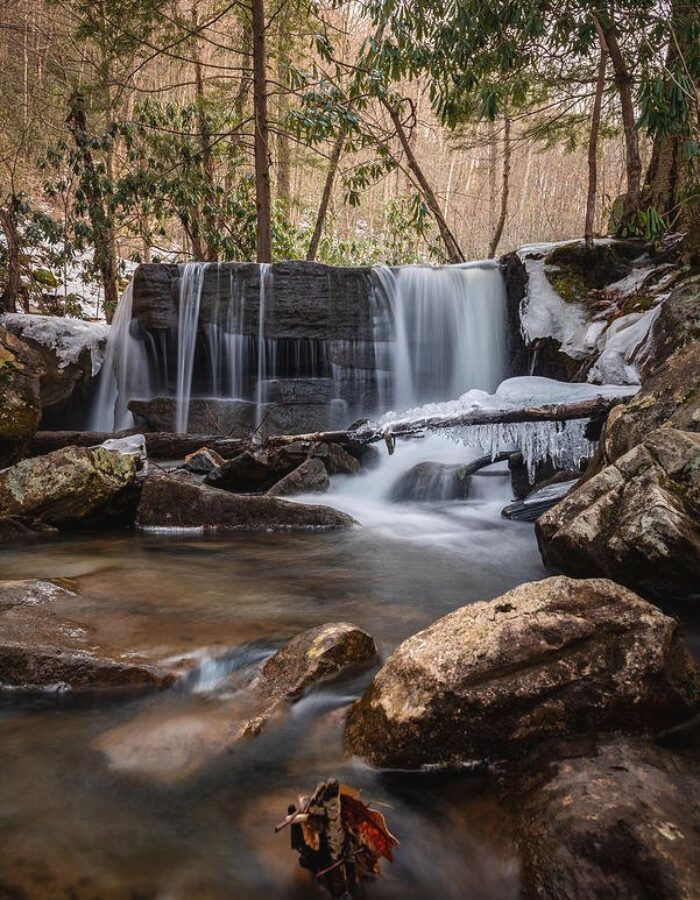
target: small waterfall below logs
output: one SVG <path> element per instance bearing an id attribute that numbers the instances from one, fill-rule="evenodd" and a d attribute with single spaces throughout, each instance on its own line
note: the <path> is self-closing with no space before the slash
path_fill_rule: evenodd
<path id="1" fill-rule="evenodd" d="M 131 286 L 120 302 L 110 336 L 100 388 L 89 426 L 96 430 L 113 430 L 134 425 L 152 430 L 243 435 L 262 428 L 268 433 L 291 433 L 346 426 L 358 418 L 456 397 L 473 387 L 493 391 L 505 375 L 505 290 L 497 264 L 485 263 L 443 267 L 409 266 L 393 270 L 380 265 L 371 270 L 341 270 L 320 266 L 306 270 L 303 263 L 267 264 L 188 263 L 175 268 L 169 324 L 152 327 L 142 314 L 151 297 L 134 305 Z"/>

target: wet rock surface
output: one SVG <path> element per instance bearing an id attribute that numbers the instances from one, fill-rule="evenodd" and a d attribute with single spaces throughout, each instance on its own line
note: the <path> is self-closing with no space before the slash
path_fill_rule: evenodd
<path id="1" fill-rule="evenodd" d="M 276 483 L 273 487 L 268 490 L 267 496 L 276 497 L 290 496 L 307 492 L 316 493 L 324 493 L 330 488 L 330 480 L 325 466 L 321 460 L 314 458 L 308 458 L 295 469 Z"/>
<path id="2" fill-rule="evenodd" d="M 391 488 L 390 499 L 394 502 L 467 500 L 471 485 L 471 478 L 466 472 L 465 467 L 458 464 L 447 464 L 432 462 L 421 462 L 414 466 L 397 480 Z"/>
<path id="3" fill-rule="evenodd" d="M 101 736 L 96 745 L 108 758 L 110 765 L 122 770 L 148 774 L 159 780 L 177 779 L 190 775 L 210 760 L 244 739 L 255 736 L 275 717 L 280 715 L 288 702 L 296 700 L 308 690 L 322 682 L 348 675 L 373 663 L 377 657 L 377 649 L 371 636 L 356 626 L 346 623 L 329 623 L 301 632 L 270 657 L 249 682 L 230 688 L 231 696 L 213 707 L 191 713 L 151 715 L 147 712 L 128 723 Z"/>
<path id="4" fill-rule="evenodd" d="M 102 447 L 92 448 L 68 447 L 43 456 L 24 460 L 0 472 L 0 516 L 17 516 L 56 526 L 66 526 L 91 522 L 98 513 L 110 512 L 114 518 L 130 514 L 131 498 L 128 493 L 135 481 L 138 463 L 134 456 L 108 450 Z"/>
<path id="5" fill-rule="evenodd" d="M 642 442 L 576 488 L 560 503 L 537 520 L 536 531 L 541 553 L 546 564 L 574 575 L 603 574 L 662 602 L 696 596 L 700 593 L 700 435 L 664 427 L 652 433 Z"/>
<path id="6" fill-rule="evenodd" d="M 349 750 L 374 765 L 413 768 L 428 764 L 452 764 L 476 759 L 507 756 L 544 740 L 613 730 L 654 731 L 688 718 L 700 704 L 700 670 L 680 638 L 677 623 L 625 588 L 603 579 L 577 581 L 561 576 L 520 586 L 490 602 L 480 602 L 455 611 L 401 644 L 392 654 L 347 717 L 346 740 Z"/>
<path id="7" fill-rule="evenodd" d="M 0 324 L 0 468 L 10 465 L 20 458 L 37 429 L 41 418 L 41 393 L 40 378 L 43 371 L 39 354 Z"/>
<path id="8" fill-rule="evenodd" d="M 700 770 L 696 761 L 646 742 L 619 739 L 559 749 L 563 756 L 555 761 L 535 757 L 529 761 L 530 771 L 511 800 L 519 813 L 526 896 L 543 900 L 580 900 L 584 898 L 618 898 L 622 900 L 690 900 L 700 894 Z"/>
<path id="9" fill-rule="evenodd" d="M 324 530 L 348 527 L 356 523 L 351 517 L 329 507 L 289 502 L 276 497 L 233 494 L 227 491 L 192 483 L 187 480 L 170 476 L 150 475 L 144 480 L 136 521 L 139 528 L 172 529 L 195 528 L 207 531 L 242 531 L 316 529 Z"/>
<path id="10" fill-rule="evenodd" d="M 178 679 L 174 670 L 158 665 L 134 652 L 122 652 L 110 646 L 94 627 L 82 623 L 73 613 L 80 597 L 63 587 L 47 581 L 0 582 L 0 690 L 26 691 L 56 691 L 116 693 L 158 689 L 172 684 Z"/>

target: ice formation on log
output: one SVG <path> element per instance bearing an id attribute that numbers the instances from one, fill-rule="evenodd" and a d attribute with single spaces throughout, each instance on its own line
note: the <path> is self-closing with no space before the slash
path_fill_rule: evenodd
<path id="1" fill-rule="evenodd" d="M 493 395 L 477 389 L 469 391 L 456 400 L 428 404 L 397 414 L 394 410 L 366 428 L 379 428 L 386 432 L 400 431 L 404 426 L 430 419 L 432 428 L 442 430 L 456 441 L 495 457 L 499 452 L 510 449 L 522 451 L 531 480 L 538 463 L 550 457 L 558 468 L 576 468 L 581 459 L 591 457 L 596 445 L 585 437 L 586 419 L 572 419 L 564 421 L 505 423 L 440 427 L 438 420 L 483 411 L 507 413 L 515 410 L 554 405 L 563 405 L 602 398 L 621 398 L 634 395 L 639 387 L 627 385 L 599 385 L 580 383 L 566 383 L 535 376 L 523 376 L 505 380 Z"/>

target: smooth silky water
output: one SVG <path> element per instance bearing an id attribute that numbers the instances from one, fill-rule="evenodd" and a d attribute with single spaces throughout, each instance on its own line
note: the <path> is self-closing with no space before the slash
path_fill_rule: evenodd
<path id="1" fill-rule="evenodd" d="M 240 688 L 266 655 L 300 630 L 325 622 L 350 621 L 370 631 L 385 657 L 398 642 L 454 608 L 479 599 L 489 599 L 519 583 L 543 577 L 531 526 L 503 521 L 498 513 L 510 495 L 507 475 L 474 477 L 472 500 L 447 504 L 391 504 L 384 499 L 397 475 L 422 459 L 467 459 L 465 448 L 434 437 L 400 443 L 393 458 L 383 453 L 379 466 L 356 479 L 337 477 L 323 501 L 352 513 L 363 525 L 346 532 L 218 537 L 126 535 L 84 536 L 0 553 L 2 578 L 66 578 L 83 598 L 79 618 L 92 622 L 124 651 L 144 649 L 162 659 L 191 655 L 198 663 L 186 686 L 139 699 L 76 701 L 63 694 L 30 699 L 5 698 L 0 716 L 0 882 L 24 887 L 28 897 L 290 898 L 319 896 L 289 849 L 289 833 L 274 835 L 273 828 L 296 796 L 331 774 L 362 788 L 365 799 L 380 802 L 403 846 L 381 880 L 367 888 L 369 898 L 516 898 L 519 894 L 518 863 L 511 846 L 508 816 L 484 790 L 483 778 L 468 773 L 378 773 L 346 757 L 341 744 L 345 708 L 363 691 L 371 672 L 313 690 L 255 737 L 230 749 L 217 743 L 223 726 L 235 716 Z"/>

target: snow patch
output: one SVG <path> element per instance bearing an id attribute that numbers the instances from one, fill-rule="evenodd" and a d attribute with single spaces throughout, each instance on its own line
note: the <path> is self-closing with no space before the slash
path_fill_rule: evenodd
<path id="1" fill-rule="evenodd" d="M 587 377 L 588 383 L 601 383 L 614 382 L 619 384 L 640 385 L 640 376 L 637 366 L 643 361 L 649 348 L 649 337 L 653 326 L 660 313 L 661 306 L 657 306 L 644 313 L 632 313 L 614 320 L 601 337 L 601 353 Z"/>
<path id="2" fill-rule="evenodd" d="M 93 377 L 98 373 L 103 363 L 105 346 L 109 332 L 109 325 L 102 323 L 96 323 L 70 318 L 17 313 L 9 313 L 0 317 L 0 322 L 15 334 L 32 340 L 55 351 L 59 368 L 64 368 L 79 361 L 80 356 L 85 349 L 89 350 L 91 357 L 91 367 Z"/>

